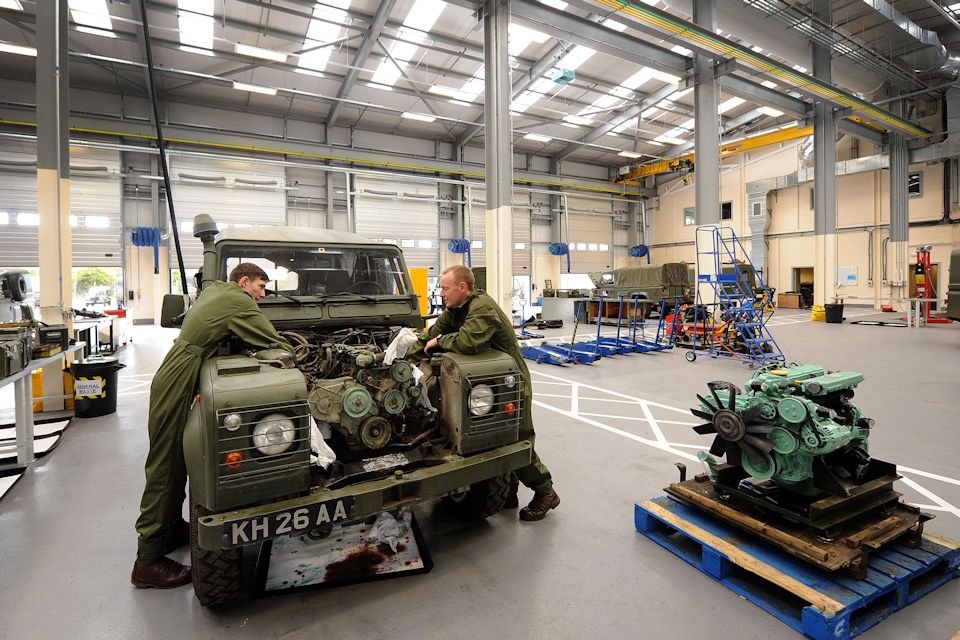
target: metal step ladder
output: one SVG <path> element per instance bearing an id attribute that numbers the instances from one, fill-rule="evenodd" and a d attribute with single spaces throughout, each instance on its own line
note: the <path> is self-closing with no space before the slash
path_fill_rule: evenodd
<path id="1" fill-rule="evenodd" d="M 765 310 L 773 295 L 754 268 L 740 240 L 731 228 L 705 224 L 696 230 L 697 298 L 695 325 L 702 323 L 707 327 L 708 318 L 704 317 L 709 311 L 713 322 L 709 330 L 704 330 L 701 341 L 694 340 L 691 361 L 695 359 L 698 346 L 706 350 L 711 357 L 737 359 L 752 365 L 760 365 L 785 361 L 785 357 L 766 324 L 773 312 Z M 747 276 L 753 274 L 753 283 Z"/>

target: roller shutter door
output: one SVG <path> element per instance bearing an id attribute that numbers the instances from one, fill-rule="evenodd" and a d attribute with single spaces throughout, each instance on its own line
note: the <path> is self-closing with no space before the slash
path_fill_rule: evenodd
<path id="1" fill-rule="evenodd" d="M 529 203 L 529 197 L 525 194 L 514 193 L 512 200 L 513 206 L 512 211 L 513 259 L 513 269 L 514 275 L 530 275 L 531 265 L 531 231 Z M 469 225 L 472 246 L 479 240 L 484 244 L 478 249 L 471 248 L 472 264 L 477 267 L 486 266 L 486 205 L 484 197 L 478 198 L 474 193 L 470 218 L 464 222 Z"/>
<path id="2" fill-rule="evenodd" d="M 578 273 L 587 273 L 593 271 L 602 271 L 613 267 L 613 230 L 612 217 L 605 215 L 595 215 L 579 213 L 569 213 L 569 238 L 565 233 L 563 239 L 575 247 L 571 252 L 571 272 Z M 570 207 L 574 208 L 572 197 Z"/>
<path id="3" fill-rule="evenodd" d="M 71 174 L 70 187 L 72 242 L 72 265 L 76 267 L 119 267 L 121 263 L 121 241 L 122 227 L 119 151 L 71 147 Z M 4 241 L 0 243 L 0 266 L 39 266 L 38 226 L 18 223 L 18 214 L 38 214 L 36 163 L 36 143 L 4 143 L 0 157 L 0 211 L 6 212 L 6 224 L 0 227 Z M 0 215 L 0 225 L 5 216 Z"/>
<path id="4" fill-rule="evenodd" d="M 354 212 L 356 233 L 372 240 L 394 243 L 401 247 L 408 268 L 412 267 L 437 269 L 440 263 L 439 228 L 439 213 L 436 184 L 417 181 L 403 181 L 381 180 L 358 176 L 355 180 Z"/>
<path id="5" fill-rule="evenodd" d="M 231 160 L 174 156 L 169 158 L 174 202 L 180 230 L 180 238 L 186 271 L 190 274 L 202 266 L 202 245 L 198 239 L 193 237 L 193 218 L 202 212 L 211 215 L 220 228 L 230 225 L 263 226 L 286 226 L 286 206 L 285 173 L 284 166 Z M 177 268 L 176 251 L 171 237 L 169 244 L 171 268 Z"/>

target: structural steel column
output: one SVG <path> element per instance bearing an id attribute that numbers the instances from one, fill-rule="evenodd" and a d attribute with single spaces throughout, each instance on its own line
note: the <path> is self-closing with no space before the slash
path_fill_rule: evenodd
<path id="1" fill-rule="evenodd" d="M 718 104 L 718 83 L 712 59 L 697 53 L 694 57 L 695 130 L 695 189 L 696 225 L 720 223 L 720 142 Z M 716 27 L 715 0 L 694 0 L 693 9 L 694 23 L 709 29 L 712 34 Z"/>
<path id="2" fill-rule="evenodd" d="M 51 0 L 36 3 L 37 23 L 36 97 L 37 111 L 37 202 L 39 218 L 39 259 L 41 320 L 48 324 L 68 324 L 72 328 L 72 322 L 68 312 L 71 307 L 73 294 L 70 213 L 68 67 L 68 13 L 67 0 Z M 43 397 L 63 396 L 62 366 L 58 363 L 43 368 Z M 63 400 L 43 401 L 44 411 L 63 410 Z"/>
<path id="3" fill-rule="evenodd" d="M 512 142 L 510 106 L 511 90 L 508 60 L 508 32 L 510 13 L 510 0 L 485 0 L 483 6 L 484 34 L 485 98 L 486 235 L 486 274 L 487 292 L 501 307 L 508 316 L 512 315 L 512 284 L 513 256 L 512 221 Z"/>
<path id="4" fill-rule="evenodd" d="M 814 105 L 814 197 L 815 245 L 814 280 L 814 303 L 818 305 L 833 301 L 836 294 L 837 261 L 836 248 L 837 213 L 836 202 L 836 140 L 837 130 L 832 106 L 818 100 Z M 815 77 L 826 82 L 832 82 L 831 53 L 829 48 L 814 44 L 813 49 L 813 71 Z"/>
<path id="5" fill-rule="evenodd" d="M 906 283 L 909 261 L 909 245 L 908 176 L 908 151 L 906 141 L 902 135 L 890 132 L 889 148 L 890 242 L 893 246 L 894 258 L 892 262 L 895 266 L 891 278 L 891 286 L 899 288 L 899 295 L 903 297 L 910 293 Z M 908 304 L 905 309 L 909 311 Z"/>

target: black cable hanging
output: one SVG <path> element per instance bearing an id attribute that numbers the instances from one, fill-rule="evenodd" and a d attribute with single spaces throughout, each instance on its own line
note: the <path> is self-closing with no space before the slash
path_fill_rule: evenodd
<path id="1" fill-rule="evenodd" d="M 148 91 L 152 106 L 161 166 L 166 194 L 166 200 L 169 212 L 172 233 L 175 245 L 183 295 L 188 293 L 187 281 L 179 236 L 179 230 L 176 217 L 166 156 L 166 147 L 163 135 L 155 84 L 153 60 L 145 0 L 139 0 L 140 16 L 143 29 L 145 54 L 147 67 Z"/>

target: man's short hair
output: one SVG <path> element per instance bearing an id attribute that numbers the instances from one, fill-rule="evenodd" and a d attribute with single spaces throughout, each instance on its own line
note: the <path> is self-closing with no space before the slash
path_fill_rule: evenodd
<path id="1" fill-rule="evenodd" d="M 237 283 L 245 276 L 256 282 L 260 280 L 269 281 L 267 273 L 260 267 L 253 263 L 240 263 L 229 273 L 229 281 Z"/>
<path id="2" fill-rule="evenodd" d="M 445 269 L 442 273 L 441 276 L 452 272 L 456 284 L 464 282 L 468 285 L 468 290 L 472 291 L 475 286 L 475 279 L 471 269 L 463 265 L 455 265 Z"/>

